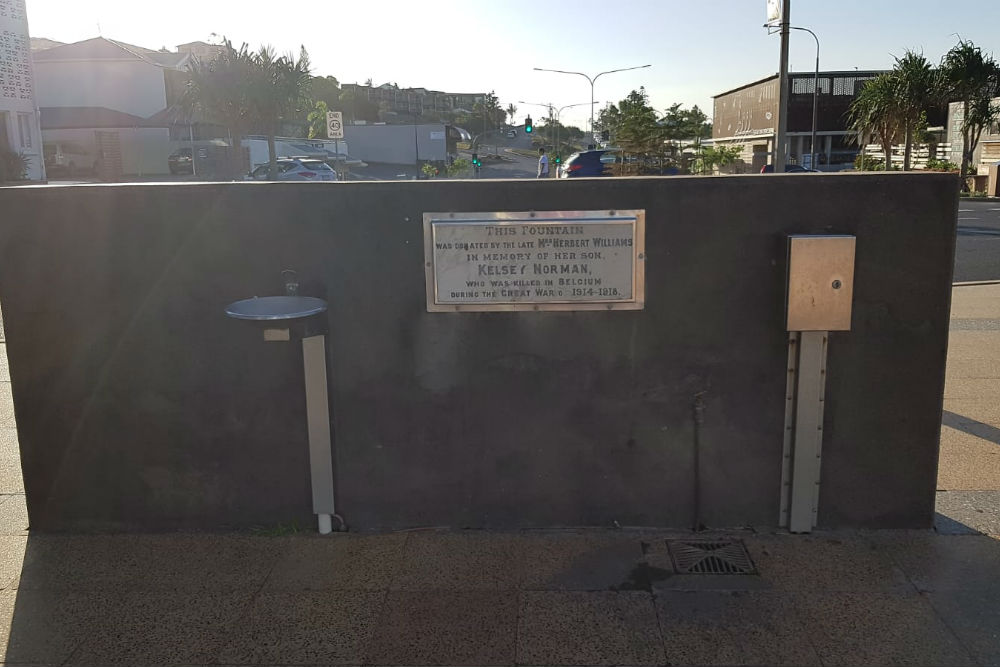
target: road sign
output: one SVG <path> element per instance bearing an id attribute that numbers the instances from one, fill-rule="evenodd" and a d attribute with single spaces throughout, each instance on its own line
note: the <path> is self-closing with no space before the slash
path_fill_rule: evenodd
<path id="1" fill-rule="evenodd" d="M 329 139 L 344 139 L 342 117 L 342 112 L 336 111 L 331 112 L 327 111 L 327 134 Z"/>

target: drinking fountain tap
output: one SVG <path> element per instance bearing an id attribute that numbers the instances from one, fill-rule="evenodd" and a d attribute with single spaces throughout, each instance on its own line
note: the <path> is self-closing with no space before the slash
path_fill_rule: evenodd
<path id="1" fill-rule="evenodd" d="M 297 280 L 297 271 L 290 269 L 284 269 L 281 273 L 285 283 L 285 292 L 287 296 L 297 296 L 298 292 L 299 284 Z"/>

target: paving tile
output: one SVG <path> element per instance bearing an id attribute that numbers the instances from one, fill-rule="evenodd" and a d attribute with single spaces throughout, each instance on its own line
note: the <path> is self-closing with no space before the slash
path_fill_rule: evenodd
<path id="1" fill-rule="evenodd" d="M 401 563 L 406 534 L 395 533 L 386 535 L 356 536 L 346 534 L 312 537 L 298 536 L 290 539 L 283 556 L 279 559 L 267 581 L 265 591 L 292 590 L 383 590 L 388 588 Z"/>
<path id="2" fill-rule="evenodd" d="M 523 571 L 522 588 L 534 590 L 610 590 L 643 588 L 641 572 L 643 563 L 642 541 L 641 536 L 618 532 L 576 531 L 553 533 L 528 533 L 522 538 L 523 550 Z"/>
<path id="3" fill-rule="evenodd" d="M 19 561 L 11 587 L 29 590 L 88 591 L 119 590 L 123 575 L 117 566 L 132 537 L 121 535 L 77 535 L 43 536 L 34 535 L 29 538 L 0 538 L 0 544 L 6 539 L 16 539 L 25 540 L 21 547 L 22 568 Z"/>
<path id="4" fill-rule="evenodd" d="M 21 466 L 20 455 L 16 428 L 0 428 L 0 493 L 7 494 L 24 493 L 23 476 Z"/>
<path id="5" fill-rule="evenodd" d="M 108 602 L 105 625 L 90 635 L 70 657 L 66 665 L 118 665 L 203 664 L 210 662 L 225 645 L 237 619 L 245 610 L 250 598 L 250 593 L 207 593 L 130 592 L 114 595 Z"/>
<path id="6" fill-rule="evenodd" d="M 969 491 L 941 491 L 936 494 L 936 511 L 951 520 L 967 527 L 972 530 L 993 536 L 1000 536 L 1000 490 L 985 491 L 979 490 Z"/>
<path id="7" fill-rule="evenodd" d="M 522 591 L 517 634 L 517 664 L 560 665 L 662 665 L 666 661 L 651 594 L 639 591 L 602 592 L 547 591 Z"/>
<path id="8" fill-rule="evenodd" d="M 51 591 L 5 591 L 0 594 L 0 660 L 10 663 L 61 662 L 67 659 L 78 646 L 98 628 L 103 626 L 108 614 L 109 605 L 107 596 L 103 594 L 79 593 L 62 593 Z"/>
<path id="9" fill-rule="evenodd" d="M 10 382 L 9 366 L 6 351 L 6 345 L 0 345 L 0 381 L 6 382 Z M 2 340 L 2 335 L 0 335 L 0 340 Z"/>
<path id="10" fill-rule="evenodd" d="M 0 590 L 16 589 L 24 564 L 29 538 L 24 536 L 0 536 Z"/>
<path id="11" fill-rule="evenodd" d="M 398 590 L 505 590 L 516 589 L 522 581 L 523 542 L 519 535 L 500 533 L 433 533 L 409 533 L 399 574 L 391 588 Z"/>
<path id="12" fill-rule="evenodd" d="M 822 592 L 795 594 L 795 604 L 802 614 L 808 633 L 824 665 L 974 665 L 972 658 L 952 632 L 935 613 L 929 601 L 916 592 L 906 594 L 890 593 Z"/>
<path id="13" fill-rule="evenodd" d="M 517 620 L 517 593 L 512 591 L 389 591 L 367 654 L 365 665 L 509 665 L 514 663 Z"/>
<path id="14" fill-rule="evenodd" d="M 16 428 L 16 426 L 10 382 L 0 382 L 0 428 Z"/>
<path id="15" fill-rule="evenodd" d="M 238 535 L 221 535 L 164 534 L 160 535 L 99 535 L 33 536 L 29 543 L 18 588 L 62 590 L 171 591 L 231 591 L 259 588 L 287 542 L 281 538 L 256 538 Z"/>
<path id="16" fill-rule="evenodd" d="M 727 592 L 717 591 L 685 592 L 666 591 L 656 594 L 656 606 L 668 664 L 701 665 L 820 665 L 819 657 L 807 637 L 803 622 L 797 613 L 790 593 L 770 592 Z"/>
<path id="17" fill-rule="evenodd" d="M 218 662 L 226 664 L 317 664 L 328 665 L 361 664 L 363 652 L 371 637 L 385 593 L 376 591 L 299 591 L 259 594 L 239 621 L 223 647 L 215 656 Z"/>
<path id="18" fill-rule="evenodd" d="M 938 615 L 955 633 L 959 639 L 980 665 L 1000 666 L 1000 607 L 997 603 L 997 591 L 981 590 L 949 590 L 945 591 L 925 593 L 925 595 Z"/>
<path id="19" fill-rule="evenodd" d="M 887 551 L 917 589 L 923 591 L 958 590 L 993 590 L 1000 595 L 1000 541 L 988 536 L 966 535 L 937 535 L 929 533 L 908 534 L 895 538 L 890 535 L 878 538 L 884 541 Z"/>
<path id="20" fill-rule="evenodd" d="M 0 535 L 28 535 L 29 522 L 24 494 L 7 494 L 0 496 Z"/>
<path id="21" fill-rule="evenodd" d="M 895 564 L 885 548 L 856 533 L 820 534 L 809 535 L 782 535 L 755 537 L 745 539 L 748 550 L 761 578 L 777 590 L 882 591 L 912 592 L 912 587 L 901 570 Z"/>

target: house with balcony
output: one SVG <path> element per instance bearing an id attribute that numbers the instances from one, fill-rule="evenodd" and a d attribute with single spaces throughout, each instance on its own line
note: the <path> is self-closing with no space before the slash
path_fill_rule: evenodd
<path id="1" fill-rule="evenodd" d="M 171 140 L 171 122 L 166 111 L 180 100 L 187 78 L 186 66 L 193 56 L 191 52 L 157 51 L 102 37 L 90 39 L 33 52 L 37 103 L 40 109 L 42 141 L 52 166 L 61 168 L 70 166 L 57 156 L 70 154 L 62 148 L 71 146 L 78 171 L 96 170 L 102 178 L 112 181 L 126 174 L 143 176 L 169 173 L 167 158 L 177 142 Z"/>

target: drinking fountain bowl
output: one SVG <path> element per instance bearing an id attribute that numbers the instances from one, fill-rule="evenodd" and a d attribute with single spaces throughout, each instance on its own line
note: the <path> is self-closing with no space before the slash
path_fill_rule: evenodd
<path id="1" fill-rule="evenodd" d="M 268 321 L 300 319 L 327 311 L 327 302 L 319 298 L 302 296 L 268 296 L 266 297 L 254 297 L 229 304 L 226 308 L 226 314 L 231 317 L 246 320 Z"/>

